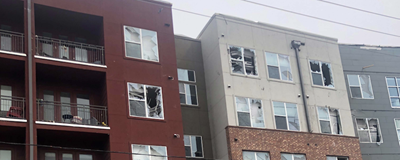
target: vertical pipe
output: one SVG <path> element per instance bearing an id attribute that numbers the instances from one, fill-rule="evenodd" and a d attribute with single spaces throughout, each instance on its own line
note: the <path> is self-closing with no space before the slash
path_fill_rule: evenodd
<path id="1" fill-rule="evenodd" d="M 29 105 L 29 142 L 30 146 L 29 147 L 29 154 L 30 160 L 34 160 L 34 149 L 33 142 L 34 144 L 33 137 L 34 139 L 33 132 L 33 73 L 32 69 L 33 65 L 32 54 L 32 35 L 31 12 L 31 0 L 27 0 L 27 15 L 28 31 L 27 35 L 28 45 L 28 83 Z"/>
<path id="2" fill-rule="evenodd" d="M 309 120 L 308 107 L 305 93 L 303 80 L 302 79 L 302 74 L 300 66 L 299 53 L 297 53 L 301 50 L 299 49 L 301 45 L 306 45 L 302 42 L 293 40 L 291 43 L 292 47 L 292 49 L 294 49 L 296 56 L 297 65 L 299 76 L 300 83 L 302 95 L 301 94 L 303 102 L 305 111 L 307 126 L 308 132 L 312 133 L 312 132 Z"/>

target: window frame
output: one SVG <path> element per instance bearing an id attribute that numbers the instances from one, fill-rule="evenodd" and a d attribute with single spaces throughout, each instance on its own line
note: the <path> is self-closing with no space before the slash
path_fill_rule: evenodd
<path id="1" fill-rule="evenodd" d="M 333 68 L 331 63 L 319 60 L 308 59 L 308 64 L 309 68 L 307 69 L 311 69 L 309 70 L 311 81 L 311 85 L 315 87 L 321 87 L 331 89 L 335 89 L 335 81 L 333 72 Z M 319 66 L 321 73 L 316 73 L 314 74 L 320 74 L 321 76 L 322 81 L 322 85 L 318 85 L 314 84 L 313 78 L 312 74 L 315 72 L 312 71 L 311 68 L 310 61 L 317 61 L 319 62 Z M 323 74 L 322 67 L 322 63 L 327 63 L 331 66 L 330 70 L 332 78 L 333 83 L 333 87 L 325 86 L 325 84 Z"/>
<path id="2" fill-rule="evenodd" d="M 275 80 L 289 82 L 294 82 L 293 77 L 291 62 L 290 57 L 289 55 L 276 53 L 265 51 L 264 50 L 265 61 L 267 74 L 267 78 L 270 80 Z M 279 55 L 287 56 L 289 61 L 289 65 L 290 71 L 292 75 L 292 80 L 284 80 L 282 79 L 280 63 L 279 59 Z M 269 76 L 268 66 L 278 67 L 279 75 L 280 78 L 279 79 L 271 78 Z M 268 53 L 277 55 L 276 56 L 278 64 L 277 66 L 268 64 L 267 58 L 266 54 Z"/>
<path id="3" fill-rule="evenodd" d="M 305 159 L 307 160 L 307 158 L 306 154 L 296 153 L 289 153 L 281 152 L 280 154 L 282 158 L 282 154 L 289 154 L 293 157 L 291 158 L 294 159 L 294 156 L 297 155 L 304 155 Z"/>
<path id="4" fill-rule="evenodd" d="M 164 158 L 166 158 L 166 160 L 168 160 L 168 151 L 167 146 L 161 146 L 153 145 L 137 144 L 131 144 L 131 148 L 132 160 L 134 160 L 134 157 L 136 153 L 133 153 L 133 145 L 139 145 L 146 146 L 148 150 L 148 154 L 146 155 L 143 154 L 143 156 L 148 156 L 149 158 L 149 160 L 151 160 L 153 155 L 151 153 L 151 148 L 150 148 L 151 146 L 160 147 L 164 147 L 165 149 L 165 153 L 166 153 Z M 157 156 L 160 157 L 162 156 Z"/>
<path id="5" fill-rule="evenodd" d="M 358 138 L 360 139 L 359 135 L 359 131 L 357 121 L 357 119 L 363 119 L 365 121 L 368 128 L 368 133 L 370 141 L 368 142 L 362 142 L 359 140 L 360 143 L 367 143 L 365 144 L 372 143 L 383 143 L 383 136 L 381 130 L 380 123 L 378 118 L 355 118 L 356 127 L 357 133 Z M 376 119 L 377 121 L 378 126 L 379 126 L 377 130 L 377 132 L 378 132 L 380 136 L 380 140 L 382 141 L 378 142 L 372 142 L 371 136 L 370 133 L 369 124 L 367 120 L 368 119 Z M 365 131 L 364 129 L 363 131 Z"/>
<path id="6" fill-rule="evenodd" d="M 179 80 L 179 72 L 177 72 L 177 73 L 178 77 L 178 81 L 182 82 L 195 83 L 197 82 L 197 79 L 195 70 L 186 69 L 180 68 L 177 68 L 177 71 L 180 70 L 178 69 L 183 70 L 192 71 L 194 75 L 194 81 L 189 81 Z"/>
<path id="7" fill-rule="evenodd" d="M 288 131 L 301 131 L 301 126 L 299 114 L 298 105 L 295 103 L 291 103 L 292 104 L 296 105 L 297 114 L 299 122 L 299 130 L 290 130 L 288 116 L 287 112 L 286 103 L 289 103 L 291 102 L 274 101 L 271 101 L 272 110 L 273 116 L 275 129 L 277 129 L 276 120 L 275 116 L 285 117 L 286 118 L 287 130 Z M 279 115 L 275 115 L 274 111 L 274 109 L 275 111 L 273 102 L 279 102 L 284 103 L 285 115 L 287 116 Z M 283 129 L 278 129 L 281 130 L 285 130 Z"/>
<path id="8" fill-rule="evenodd" d="M 145 59 L 143 59 L 144 52 L 143 51 L 143 43 L 142 32 L 143 28 L 133 27 L 134 26 L 123 25 L 124 45 L 125 57 L 128 58 L 143 60 L 153 62 L 160 62 L 159 50 L 158 41 L 158 35 L 157 31 L 156 31 L 145 29 L 143 30 L 154 31 L 157 37 L 157 55 L 158 59 L 157 61 Z M 140 42 L 128 41 L 126 40 L 125 33 L 125 29 L 126 27 L 130 27 L 139 29 L 140 31 Z M 141 53 L 140 52 L 141 58 L 131 57 L 127 55 L 126 44 L 126 42 L 131 43 L 138 44 L 140 45 L 140 49 Z"/>
<path id="9" fill-rule="evenodd" d="M 391 98 L 395 98 L 396 97 L 394 96 L 390 96 L 389 85 L 388 86 L 387 79 L 388 78 L 395 78 L 395 80 L 396 86 L 390 86 L 392 88 L 396 87 L 398 96 L 396 98 L 398 98 L 400 102 L 400 86 L 397 82 L 397 78 L 399 77 L 395 76 L 385 76 L 385 80 L 386 86 L 388 93 L 389 101 L 392 109 L 393 108 L 400 108 L 400 106 L 392 106 L 392 102 Z M 400 80 L 400 77 L 399 78 Z"/>
<path id="10" fill-rule="evenodd" d="M 329 157 L 337 158 L 335 159 L 338 160 L 338 158 L 347 158 L 345 159 L 349 160 L 349 158 L 344 156 L 326 156 L 326 159 Z"/>
<path id="11" fill-rule="evenodd" d="M 373 95 L 372 94 L 372 98 L 364 98 L 363 91 L 360 78 L 360 75 L 352 74 L 347 74 L 347 78 L 349 90 L 351 98 L 358 99 L 374 99 L 374 95 L 371 79 L 370 75 L 365 75 L 368 76 L 369 82 L 371 85 L 371 91 Z M 361 98 L 355 97 L 354 98 L 351 91 L 351 87 L 360 87 L 361 94 Z M 349 75 L 357 76 L 358 78 L 359 85 L 358 86 L 354 85 L 351 85 L 350 82 Z"/>
<path id="12" fill-rule="evenodd" d="M 228 61 L 229 59 L 228 65 L 229 63 L 230 73 L 233 75 L 244 76 L 255 77 L 259 77 L 259 73 L 257 65 L 257 54 L 255 49 L 251 49 L 249 48 L 236 45 L 228 45 L 228 53 L 227 55 L 229 56 Z M 254 63 L 255 71 L 257 75 L 248 75 L 246 72 L 245 62 L 244 57 L 244 49 L 248 49 L 254 51 Z M 230 54 L 230 47 L 234 47 L 241 48 L 242 56 L 243 57 L 242 60 L 233 60 Z M 233 73 L 232 66 L 232 60 L 235 61 L 241 61 L 243 64 L 243 72 L 245 73 L 241 74 L 237 73 Z"/>
<path id="13" fill-rule="evenodd" d="M 193 84 L 190 84 L 179 82 L 178 86 L 179 84 L 183 84 L 184 85 L 184 89 L 185 93 L 183 93 L 179 91 L 179 94 L 185 94 L 185 103 L 180 103 L 181 105 L 194 106 L 199 106 L 198 99 L 197 85 Z M 191 86 L 189 85 L 195 86 L 196 96 L 196 104 L 187 104 L 188 100 L 187 99 L 187 94 L 186 85 L 187 85 Z M 191 90 L 187 91 L 190 92 L 190 91 Z"/>
<path id="14" fill-rule="evenodd" d="M 163 92 L 162 87 L 153 85 L 141 84 L 142 83 L 127 82 L 127 91 L 128 109 L 129 117 L 140 118 L 146 118 L 159 120 L 163 120 L 165 119 L 165 115 L 164 110 L 165 109 L 164 104 L 164 100 L 163 96 L 164 96 Z M 162 118 L 150 117 L 148 117 L 149 112 L 148 114 L 147 103 L 147 96 L 146 89 L 147 91 L 147 86 L 158 87 L 160 88 L 161 97 L 162 103 L 161 108 L 162 106 Z M 144 89 L 144 100 L 131 99 L 129 95 L 129 85 L 130 83 L 143 85 Z M 130 100 L 139 101 L 144 102 L 145 104 L 145 111 L 146 115 L 145 117 L 141 116 L 132 115 L 131 112 Z"/>
<path id="15" fill-rule="evenodd" d="M 330 114 L 330 107 L 326 107 L 318 106 L 316 107 L 317 111 L 318 123 L 320 133 L 324 134 L 335 135 L 344 135 L 344 130 L 343 132 L 342 124 L 337 124 L 341 126 L 340 131 L 341 129 L 342 134 L 338 133 L 340 134 L 335 134 L 333 133 L 332 122 Z M 320 121 L 321 121 L 320 116 L 319 118 L 319 113 L 318 108 L 326 108 L 328 112 L 329 121 L 330 126 L 330 132 L 332 133 L 322 133 L 322 129 Z M 332 109 L 336 109 L 337 110 L 339 115 L 340 123 L 342 123 L 342 121 L 340 120 L 342 120 L 341 116 L 340 109 L 336 108 L 332 108 Z M 321 120 L 324 121 L 328 121 L 328 120 Z"/>
<path id="16" fill-rule="evenodd" d="M 191 137 L 197 137 L 195 138 L 200 137 L 202 145 L 201 144 L 202 148 L 203 153 L 202 151 L 202 157 L 193 157 L 193 155 L 189 156 L 185 156 L 188 158 L 204 158 L 204 144 L 202 136 L 198 135 L 183 135 L 185 136 L 189 136 L 190 144 L 190 146 L 188 146 L 184 144 L 185 147 L 190 147 L 191 151 L 192 149 L 192 141 Z"/>
<path id="17" fill-rule="evenodd" d="M 396 131 L 397 138 L 399 142 L 399 146 L 400 144 L 400 140 L 398 130 L 399 132 L 400 128 L 397 128 L 396 121 L 396 120 L 400 120 L 400 118 L 394 118 L 394 123 Z M 400 124 L 399 123 L 399 125 L 400 125 Z M 381 139 L 382 139 L 382 138 L 381 137 Z"/>
<path id="18" fill-rule="evenodd" d="M 238 127 L 239 125 L 240 127 L 239 122 L 238 112 L 247 113 L 249 113 L 250 120 L 250 124 L 251 126 L 240 126 L 242 127 L 260 128 L 266 128 L 265 119 L 264 108 L 263 101 L 260 99 L 251 98 L 247 97 L 238 96 L 234 96 L 234 101 L 235 107 L 236 113 L 235 111 L 236 117 L 236 123 Z M 261 108 L 263 115 L 263 119 L 264 127 L 254 127 L 253 124 L 252 119 L 251 121 L 252 116 L 251 109 L 251 102 L 249 101 L 246 102 L 249 104 L 247 104 L 249 108 L 249 111 L 248 112 L 242 111 L 238 111 L 237 106 L 236 97 L 245 98 L 249 100 L 253 99 L 256 100 L 260 100 L 261 104 Z"/>

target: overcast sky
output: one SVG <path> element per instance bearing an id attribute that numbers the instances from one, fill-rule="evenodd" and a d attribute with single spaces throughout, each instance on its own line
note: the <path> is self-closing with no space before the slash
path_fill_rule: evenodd
<path id="1" fill-rule="evenodd" d="M 255 21 L 263 22 L 295 29 L 331 37 L 338 38 L 339 43 L 364 44 L 394 46 L 400 46 L 400 37 L 395 37 L 352 28 L 330 23 L 301 16 L 249 3 L 239 0 L 166 0 L 173 3 L 173 8 L 181 9 L 211 16 L 215 13 L 220 13 L 234 16 Z M 379 16 L 337 6 L 315 0 L 251 0 L 253 1 L 289 10 L 330 20 L 393 34 L 400 35 L 400 20 L 392 19 Z M 388 15 L 400 18 L 400 0 L 328 0 L 330 1 L 352 7 Z M 195 15 L 175 10 L 173 10 L 174 28 L 175 34 L 186 35 L 195 39 L 210 18 Z"/>

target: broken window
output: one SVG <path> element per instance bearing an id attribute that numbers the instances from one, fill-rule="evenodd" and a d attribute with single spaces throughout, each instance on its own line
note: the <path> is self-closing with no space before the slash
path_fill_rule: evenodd
<path id="1" fill-rule="evenodd" d="M 300 125 L 299 121 L 297 108 L 296 104 L 291 103 L 277 102 L 273 102 L 274 112 L 275 121 L 276 127 L 277 129 L 292 130 L 299 131 L 300 129 Z"/>
<path id="2" fill-rule="evenodd" d="M 133 116 L 163 119 L 163 111 L 162 94 L 161 87 L 146 85 L 134 83 L 128 83 L 129 104 L 130 110 L 130 115 Z"/>
<path id="3" fill-rule="evenodd" d="M 196 82 L 195 75 L 195 71 L 184 69 L 178 69 L 180 68 L 177 69 L 178 75 L 178 79 L 179 81 L 192 82 Z"/>
<path id="4" fill-rule="evenodd" d="M 256 67 L 255 51 L 251 49 L 243 48 L 241 47 L 229 46 L 229 50 L 231 66 L 232 73 L 250 75 L 256 76 L 258 75 Z"/>
<path id="5" fill-rule="evenodd" d="M 341 122 L 340 118 L 339 111 L 338 109 L 323 107 L 317 107 L 319 120 L 320 125 L 321 133 L 336 134 L 343 134 L 342 131 Z"/>
<path id="6" fill-rule="evenodd" d="M 264 122 L 263 111 L 262 107 L 261 100 L 247 98 L 239 97 L 235 97 L 236 103 L 236 107 L 238 116 L 238 120 L 239 126 L 259 127 L 264 127 Z"/>
<path id="7" fill-rule="evenodd" d="M 268 75 L 269 73 L 269 78 L 279 79 L 281 80 L 292 81 L 292 76 L 290 64 L 289 56 L 285 55 L 271 53 L 265 52 L 266 56 L 267 65 Z"/>
<path id="8" fill-rule="evenodd" d="M 361 143 L 369 143 L 382 142 L 382 138 L 380 130 L 379 123 L 378 119 L 370 118 L 358 118 L 356 119 L 358 134 Z"/>
<path id="9" fill-rule="evenodd" d="M 203 158 L 203 152 L 202 137 L 200 136 L 196 136 L 184 135 L 184 141 L 186 157 L 194 157 Z"/>
<path id="10" fill-rule="evenodd" d="M 339 157 L 331 156 L 327 156 L 327 160 L 348 160 L 348 158 L 346 157 Z"/>
<path id="11" fill-rule="evenodd" d="M 301 154 L 293 154 L 281 153 L 281 160 L 306 160 L 306 156 Z"/>
<path id="12" fill-rule="evenodd" d="M 126 26 L 124 26 L 125 46 L 126 57 L 136 58 L 153 61 L 159 61 L 158 46 L 157 36 L 157 32 L 138 28 Z"/>
<path id="13" fill-rule="evenodd" d="M 393 107 L 400 107 L 400 98 L 399 94 L 400 84 L 400 77 L 386 77 L 387 85 L 390 99 L 392 108 Z"/>
<path id="14" fill-rule="evenodd" d="M 373 91 L 372 90 L 372 86 L 369 75 L 347 75 L 350 89 L 350 91 L 352 98 L 358 98 L 369 99 L 373 99 L 374 97 Z"/>
<path id="15" fill-rule="evenodd" d="M 242 152 L 243 156 L 243 160 L 270 160 L 270 158 L 269 153 L 265 152 L 254 152 L 248 151 L 244 151 Z"/>
<path id="16" fill-rule="evenodd" d="M 160 146 L 144 145 L 132 144 L 132 160 L 167 160 L 167 148 L 164 146 Z"/>
<path id="17" fill-rule="evenodd" d="M 322 62 L 320 61 L 310 60 L 310 67 L 313 83 L 315 85 L 331 87 L 333 88 L 334 86 L 332 72 L 331 65 L 328 63 Z"/>

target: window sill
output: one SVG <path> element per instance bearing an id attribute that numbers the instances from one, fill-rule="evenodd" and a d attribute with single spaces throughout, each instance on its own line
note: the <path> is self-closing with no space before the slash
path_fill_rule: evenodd
<path id="1" fill-rule="evenodd" d="M 155 61 L 147 60 L 136 58 L 124 56 L 123 59 L 135 61 L 147 63 L 156 64 L 161 65 L 159 61 Z"/>
<path id="2" fill-rule="evenodd" d="M 267 77 L 268 81 L 269 81 L 281 83 L 285 83 L 295 85 L 294 81 L 287 81 L 278 79 L 268 78 Z"/>
<path id="3" fill-rule="evenodd" d="M 313 83 L 312 87 L 316 88 L 327 89 L 336 91 L 337 90 L 333 87 L 334 88 L 330 87 L 322 86 L 314 85 Z"/>
<path id="4" fill-rule="evenodd" d="M 140 117 L 132 116 L 128 116 L 128 119 L 142 120 L 149 121 L 162 122 L 166 122 L 165 119 L 161 119 L 151 118 Z"/>
<path id="5" fill-rule="evenodd" d="M 366 100 L 374 100 L 374 98 L 356 98 L 350 97 L 353 99 Z M 400 106 L 398 107 L 399 109 L 400 107 Z"/>
<path id="6" fill-rule="evenodd" d="M 186 156 L 186 158 L 191 159 L 204 159 L 204 157 L 194 157 Z"/>
<path id="7" fill-rule="evenodd" d="M 256 79 L 261 79 L 258 75 L 256 76 L 248 75 L 240 74 L 232 73 L 231 71 L 231 75 L 234 76 L 242 77 Z"/>
<path id="8" fill-rule="evenodd" d="M 179 105 L 187 107 L 200 108 L 200 107 L 201 106 L 197 105 L 183 104 L 182 103 Z"/>

